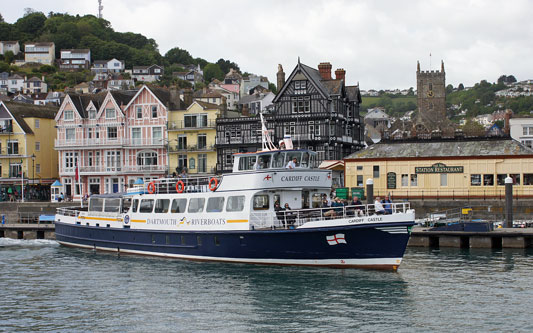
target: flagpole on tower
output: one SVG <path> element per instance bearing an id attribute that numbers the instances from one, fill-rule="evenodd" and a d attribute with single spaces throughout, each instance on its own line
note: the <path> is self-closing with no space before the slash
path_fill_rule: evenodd
<path id="1" fill-rule="evenodd" d="M 432 56 L 430 51 L 429 58 L 429 69 L 431 72 L 431 58 Z"/>

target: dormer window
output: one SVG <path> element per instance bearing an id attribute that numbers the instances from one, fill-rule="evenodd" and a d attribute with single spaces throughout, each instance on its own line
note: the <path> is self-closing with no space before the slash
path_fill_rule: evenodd
<path id="1" fill-rule="evenodd" d="M 72 120 L 74 119 L 74 115 L 73 110 L 65 110 L 64 116 L 64 120 L 67 121 Z"/>
<path id="2" fill-rule="evenodd" d="M 89 119 L 96 119 L 96 110 L 92 109 L 90 110 L 89 111 Z"/>
<path id="3" fill-rule="evenodd" d="M 294 81 L 294 86 L 295 94 L 306 94 L 307 92 L 307 81 L 303 80 L 299 81 Z"/>
<path id="4" fill-rule="evenodd" d="M 105 111 L 106 115 L 106 119 L 112 119 L 116 118 L 116 114 L 115 109 L 106 109 Z"/>

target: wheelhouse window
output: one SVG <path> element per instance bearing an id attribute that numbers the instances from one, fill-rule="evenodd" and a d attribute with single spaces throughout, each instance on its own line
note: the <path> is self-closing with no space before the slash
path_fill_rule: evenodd
<path id="1" fill-rule="evenodd" d="M 256 210 L 265 210 L 269 209 L 269 196 L 267 195 L 255 195 L 253 198 L 253 209 Z"/>
<path id="2" fill-rule="evenodd" d="M 254 156 L 241 156 L 239 159 L 239 169 L 237 170 L 252 170 L 256 161 L 257 156 L 253 155 Z"/>
<path id="3" fill-rule="evenodd" d="M 152 199 L 142 199 L 140 204 L 139 211 L 141 213 L 152 213 L 154 205 L 154 200 Z"/>
<path id="4" fill-rule="evenodd" d="M 137 212 L 137 211 L 139 204 L 139 199 L 135 199 L 132 201 L 131 210 L 133 212 Z"/>
<path id="5" fill-rule="evenodd" d="M 243 211 L 244 207 L 244 203 L 245 197 L 243 196 L 229 196 L 227 202 L 226 207 L 226 211 L 229 212 L 236 212 Z"/>
<path id="6" fill-rule="evenodd" d="M 103 211 L 104 199 L 102 198 L 98 198 L 94 197 L 89 200 L 89 211 L 92 212 L 101 212 Z"/>
<path id="7" fill-rule="evenodd" d="M 107 212 L 119 212 L 121 203 L 119 198 L 106 198 L 105 201 L 104 211 Z"/>
<path id="8" fill-rule="evenodd" d="M 205 198 L 191 198 L 189 202 L 188 212 L 191 213 L 198 213 L 203 211 L 205 202 Z"/>
<path id="9" fill-rule="evenodd" d="M 169 208 L 170 200 L 168 199 L 159 199 L 156 201 L 154 213 L 167 213 Z"/>
<path id="10" fill-rule="evenodd" d="M 187 200 L 188 199 L 174 199 L 172 202 L 171 211 L 169 212 L 174 213 L 184 213 L 185 211 Z"/>
<path id="11" fill-rule="evenodd" d="M 224 204 L 224 197 L 212 197 L 208 199 L 207 204 L 206 211 L 209 212 L 222 212 Z"/>

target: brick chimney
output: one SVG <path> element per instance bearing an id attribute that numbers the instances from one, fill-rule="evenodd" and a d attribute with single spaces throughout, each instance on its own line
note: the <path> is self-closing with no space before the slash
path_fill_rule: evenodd
<path id="1" fill-rule="evenodd" d="M 504 127 L 503 131 L 506 136 L 510 136 L 510 120 L 512 116 L 512 111 L 509 109 L 508 108 L 505 112 L 504 119 Z"/>
<path id="2" fill-rule="evenodd" d="M 328 62 L 323 62 L 318 65 L 319 72 L 322 79 L 325 80 L 331 80 L 331 73 L 332 65 Z"/>
<path id="3" fill-rule="evenodd" d="M 184 106 L 185 108 L 189 107 L 192 103 L 193 99 L 193 93 L 192 89 L 185 89 L 183 93 L 184 97 L 183 96 L 184 102 Z"/>
<path id="4" fill-rule="evenodd" d="M 344 69 L 340 68 L 335 71 L 336 80 L 344 80 L 345 78 L 346 71 Z"/>
<path id="5" fill-rule="evenodd" d="M 180 110 L 181 108 L 181 103 L 180 94 L 178 89 L 177 86 L 173 85 L 172 87 L 171 85 L 169 92 L 170 92 L 170 96 L 169 105 L 170 110 Z"/>
<path id="6" fill-rule="evenodd" d="M 251 114 L 249 114 L 249 109 L 248 104 L 243 104 L 242 111 L 242 115 L 243 117 L 247 117 Z"/>

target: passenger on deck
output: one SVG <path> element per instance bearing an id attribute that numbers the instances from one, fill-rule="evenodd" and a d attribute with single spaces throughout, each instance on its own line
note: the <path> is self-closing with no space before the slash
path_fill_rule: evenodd
<path id="1" fill-rule="evenodd" d="M 385 212 L 385 210 L 381 202 L 380 197 L 376 197 L 374 204 L 375 213 L 379 215 L 384 214 Z"/>
<path id="2" fill-rule="evenodd" d="M 385 214 L 392 214 L 392 203 L 388 196 L 386 196 L 384 200 L 382 202 L 385 212 Z"/>
<path id="3" fill-rule="evenodd" d="M 282 226 L 283 225 L 287 224 L 285 223 L 284 209 L 280 206 L 279 202 L 276 201 L 274 209 L 275 210 L 277 219 L 281 222 Z"/>
<path id="4" fill-rule="evenodd" d="M 295 223 L 296 217 L 295 213 L 290 211 L 292 210 L 291 209 L 288 203 L 285 203 L 284 208 L 284 212 L 287 225 L 287 226 L 292 225 Z"/>
<path id="5" fill-rule="evenodd" d="M 364 215 L 364 207 L 358 196 L 354 196 L 353 200 L 351 204 L 353 207 L 355 216 L 360 216 Z"/>
<path id="6" fill-rule="evenodd" d="M 295 157 L 287 163 L 286 168 L 291 169 L 292 169 L 296 168 L 297 162 L 297 158 Z"/>

